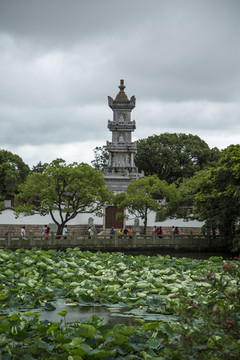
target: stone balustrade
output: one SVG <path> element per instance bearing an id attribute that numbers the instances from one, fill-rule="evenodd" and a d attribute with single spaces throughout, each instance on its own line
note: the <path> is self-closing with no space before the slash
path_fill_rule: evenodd
<path id="1" fill-rule="evenodd" d="M 161 238 L 156 237 L 155 234 L 149 235 L 138 235 L 134 234 L 132 237 L 126 236 L 118 237 L 117 233 L 112 236 L 108 235 L 95 234 L 90 238 L 86 235 L 80 235 L 76 233 L 73 233 L 66 237 L 51 234 L 48 240 L 46 240 L 41 236 L 29 233 L 24 240 L 17 236 L 9 233 L 4 236 L 0 236 L 0 248 L 5 249 L 13 249 L 24 248 L 29 249 L 33 248 L 50 249 L 62 249 L 78 247 L 83 250 L 102 251 L 113 251 L 136 250 L 153 250 L 176 251 L 221 251 L 230 247 L 231 244 L 225 239 L 221 237 L 206 237 L 202 235 L 182 235 L 175 239 L 173 235 L 164 236 Z"/>

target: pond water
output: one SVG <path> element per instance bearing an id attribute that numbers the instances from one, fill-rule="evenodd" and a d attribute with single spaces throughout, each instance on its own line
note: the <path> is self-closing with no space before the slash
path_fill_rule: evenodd
<path id="1" fill-rule="evenodd" d="M 52 322 L 59 322 L 64 318 L 57 313 L 65 309 L 67 312 L 65 319 L 67 323 L 74 323 L 80 321 L 80 322 L 84 321 L 88 321 L 93 314 L 97 315 L 102 319 L 104 324 L 114 325 L 116 324 L 123 323 L 128 326 L 136 326 L 137 323 L 132 315 L 127 315 L 124 309 L 117 308 L 111 309 L 101 306 L 85 306 L 75 305 L 77 306 L 59 305 L 59 303 L 55 310 L 49 311 L 44 310 L 39 312 L 41 312 L 40 320 L 48 320 Z"/>
<path id="2" fill-rule="evenodd" d="M 70 302 L 61 299 L 51 304 L 56 308 L 54 310 L 34 309 L 30 311 L 38 313 L 42 315 L 38 318 L 42 321 L 47 320 L 51 322 L 59 322 L 64 318 L 58 314 L 59 312 L 65 310 L 67 311 L 65 318 L 66 323 L 73 323 L 77 322 L 88 321 L 93 314 L 97 315 L 97 316 L 103 320 L 103 324 L 108 324 L 113 326 L 117 324 L 124 324 L 128 326 L 137 326 L 144 321 L 159 321 L 168 322 L 175 319 L 175 316 L 162 314 L 162 309 L 159 309 L 154 312 L 148 313 L 148 307 L 134 308 L 128 308 L 114 304 L 110 306 L 97 305 L 79 305 L 78 303 Z M 24 312 L 22 314 L 24 317 Z"/>

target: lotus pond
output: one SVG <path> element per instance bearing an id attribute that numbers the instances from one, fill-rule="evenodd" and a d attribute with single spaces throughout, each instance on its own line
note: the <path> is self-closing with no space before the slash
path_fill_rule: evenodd
<path id="1" fill-rule="evenodd" d="M 53 250 L 45 251 L 37 249 L 29 250 L 20 249 L 16 251 L 0 250 L 0 359 L 65 359 L 69 360 L 100 359 L 192 359 L 240 359 L 240 293 L 239 286 L 240 264 L 239 258 L 225 261 L 220 257 L 212 257 L 207 260 L 184 258 L 172 258 L 168 256 L 133 256 L 120 253 L 83 252 L 78 249 L 69 249 L 65 252 Z"/>

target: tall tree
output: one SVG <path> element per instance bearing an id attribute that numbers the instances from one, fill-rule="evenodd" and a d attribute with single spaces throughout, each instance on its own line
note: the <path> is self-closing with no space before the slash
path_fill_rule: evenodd
<path id="1" fill-rule="evenodd" d="M 138 180 L 134 180 L 128 185 L 127 192 L 115 195 L 114 201 L 118 208 L 123 209 L 127 209 L 129 212 L 131 214 L 142 219 L 144 224 L 144 228 L 143 232 L 146 233 L 147 224 L 147 220 L 149 212 L 154 211 L 156 214 L 156 221 L 162 221 L 171 215 L 175 211 L 179 201 L 180 201 L 179 194 L 175 185 L 175 184 L 168 185 L 165 181 L 161 181 L 155 174 L 154 176 L 150 176 Z"/>
<path id="2" fill-rule="evenodd" d="M 40 161 L 36 164 L 38 165 L 33 166 L 31 171 L 34 172 L 43 173 L 45 165 L 44 163 L 43 165 L 41 161 Z"/>
<path id="3" fill-rule="evenodd" d="M 235 227 L 238 223 L 240 219 L 240 145 L 232 145 L 222 151 L 222 157 L 217 168 L 211 170 L 202 180 L 195 198 L 196 209 L 200 219 L 206 221 L 206 225 L 210 228 L 219 228 L 221 233 L 227 236 L 233 236 L 235 231 Z"/>
<path id="4" fill-rule="evenodd" d="M 50 164 L 46 164 L 42 173 L 34 172 L 27 177 L 26 182 L 19 187 L 19 193 L 16 197 L 16 215 L 22 213 L 26 215 L 32 215 L 37 213 L 43 215 L 50 214 L 53 221 L 57 226 L 57 234 L 60 235 L 66 223 L 73 219 L 80 213 L 94 213 L 101 216 L 103 206 L 110 200 L 110 194 L 105 185 L 103 176 L 101 172 L 84 163 L 79 164 L 75 163 L 67 165 L 65 161 L 61 159 L 57 159 Z"/>
<path id="5" fill-rule="evenodd" d="M 135 157 L 135 162 L 139 171 L 144 171 L 145 175 L 151 175 L 156 174 L 162 180 L 166 180 L 169 184 L 185 178 L 190 177 L 197 171 L 216 165 L 221 153 L 217 148 L 210 149 L 206 143 L 196 135 L 177 134 L 164 133 L 164 134 L 151 136 L 145 139 L 142 139 L 137 142 L 137 153 Z"/>
<path id="6" fill-rule="evenodd" d="M 4 200 L 8 195 L 12 195 L 18 190 L 18 186 L 23 183 L 27 176 L 30 170 L 27 164 L 24 163 L 21 157 L 6 150 L 0 150 L 0 190 L 1 210 L 5 209 L 4 208 Z"/>
<path id="7" fill-rule="evenodd" d="M 94 156 L 95 158 L 92 162 L 91 160 L 92 165 L 95 169 L 100 170 L 102 171 L 106 169 L 108 164 L 109 154 L 107 150 L 106 151 L 106 146 L 101 146 L 103 147 L 96 147 L 94 150 Z"/>
<path id="8" fill-rule="evenodd" d="M 209 174 L 209 170 L 205 169 L 207 170 L 201 170 L 197 172 L 190 178 L 184 178 L 182 182 L 180 184 L 178 189 L 181 196 L 181 203 L 180 201 L 179 206 L 176 210 L 176 214 L 175 214 L 177 218 L 183 218 L 188 221 L 189 220 L 195 220 L 199 218 L 199 215 L 194 205 L 195 201 L 195 197 L 198 191 L 201 189 L 202 183 L 208 175 Z"/>

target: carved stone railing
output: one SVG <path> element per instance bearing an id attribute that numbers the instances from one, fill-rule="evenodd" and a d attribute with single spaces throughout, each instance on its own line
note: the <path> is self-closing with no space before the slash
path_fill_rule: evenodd
<path id="1" fill-rule="evenodd" d="M 24 239 L 22 239 L 18 236 L 14 236 L 9 233 L 4 236 L 0 236 L 0 248 L 5 249 L 13 249 L 24 248 L 29 249 L 33 248 L 52 249 L 62 249 L 79 247 L 84 250 L 116 251 L 129 250 L 151 250 L 194 251 L 206 251 L 221 250 L 229 248 L 232 244 L 228 240 L 221 237 L 206 237 L 202 235 L 183 235 L 176 238 L 173 236 L 166 236 L 159 238 L 154 235 L 140 235 L 126 236 L 118 237 L 117 233 L 112 236 L 108 235 L 95 234 L 90 238 L 86 235 L 79 235 L 75 233 L 70 234 L 67 238 L 62 236 L 57 236 L 52 233 L 47 241 L 41 236 L 31 233 Z"/>

